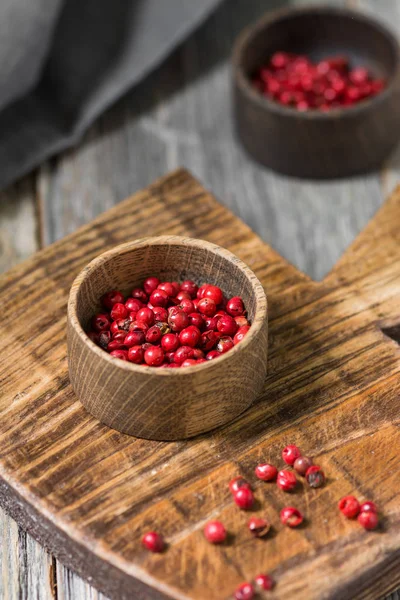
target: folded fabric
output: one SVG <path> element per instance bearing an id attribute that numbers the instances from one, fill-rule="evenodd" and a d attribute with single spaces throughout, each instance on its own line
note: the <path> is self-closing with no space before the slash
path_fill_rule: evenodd
<path id="1" fill-rule="evenodd" d="M 222 0 L 3 0 L 0 4 L 0 188 L 4 187 L 51 155 L 75 143 L 96 117 L 163 60 Z"/>

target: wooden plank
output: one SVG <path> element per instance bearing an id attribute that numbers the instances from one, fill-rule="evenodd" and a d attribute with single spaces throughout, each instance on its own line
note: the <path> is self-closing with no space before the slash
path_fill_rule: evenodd
<path id="1" fill-rule="evenodd" d="M 23 599 L 35 598 L 39 600 L 50 600 L 54 595 L 53 565 L 51 557 L 32 537 L 25 532 L 0 508 L 0 526 L 2 542 L 0 546 L 0 563 L 2 575 L 0 579 L 0 597 L 6 599 L 18 598 Z M 7 270 L 32 254 L 38 249 L 38 227 L 36 217 L 35 177 L 29 176 L 0 193 L 0 272 Z"/>
<path id="2" fill-rule="evenodd" d="M 134 592 L 140 597 L 164 595 L 208 599 L 227 597 L 238 582 L 268 568 L 280 579 L 275 598 L 294 597 L 311 599 L 323 596 L 374 598 L 399 582 L 398 562 L 400 543 L 399 501 L 400 475 L 394 455 L 398 442 L 400 370 L 398 345 L 383 336 L 375 324 L 382 315 L 396 314 L 399 260 L 358 278 L 358 265 L 352 267 L 356 283 L 349 283 L 343 288 L 314 284 L 293 269 L 230 214 L 224 211 L 185 172 L 178 172 L 99 218 L 95 223 L 43 252 L 8 275 L 1 285 L 7 285 L 7 295 L 0 295 L 5 308 L 22 286 L 33 294 L 38 276 L 42 283 L 39 301 L 20 306 L 21 314 L 41 332 L 25 340 L 26 328 L 18 319 L 5 339 L 11 349 L 14 339 L 26 342 L 18 367 L 25 372 L 23 388 L 14 364 L 2 364 L 4 394 L 0 419 L 2 496 L 7 489 L 25 510 L 19 517 L 33 531 L 77 569 L 93 577 L 95 583 L 119 599 Z M 78 268 L 102 249 L 141 233 L 146 222 L 151 233 L 159 233 L 165 223 L 148 217 L 162 212 L 173 234 L 188 234 L 222 243 L 248 262 L 269 290 L 271 335 L 269 375 L 263 395 L 243 417 L 213 434 L 188 442 L 165 444 L 129 438 L 101 426 L 88 416 L 75 399 L 68 384 L 65 359 L 65 305 L 68 288 Z M 278 534 L 256 552 L 245 536 L 245 516 L 233 506 L 226 484 L 238 470 L 249 477 L 258 459 L 277 457 L 281 447 L 290 440 L 317 456 L 330 477 L 329 486 L 294 496 L 297 504 L 310 518 L 309 526 L 296 532 L 280 529 L 275 512 L 287 499 L 284 493 L 258 484 L 255 494 L 275 525 Z M 376 500 L 385 511 L 385 530 L 380 534 L 367 534 L 352 523 L 341 520 L 335 508 L 338 497 L 349 492 Z M 220 516 L 236 536 L 233 544 L 225 548 L 210 548 L 201 534 L 202 524 L 212 516 Z M 154 557 L 141 550 L 139 540 L 145 527 L 162 528 L 170 545 L 164 556 Z M 399 242 L 399 224 L 389 210 L 383 238 Z M 52 304 L 43 311 L 40 298 L 52 297 Z M 393 464 L 391 472 L 376 465 Z M 400 204 L 400 192 L 393 201 Z"/>

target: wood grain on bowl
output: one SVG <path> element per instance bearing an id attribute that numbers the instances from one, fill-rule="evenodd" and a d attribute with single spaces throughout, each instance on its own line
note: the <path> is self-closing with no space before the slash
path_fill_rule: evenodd
<path id="1" fill-rule="evenodd" d="M 398 466 L 400 395 L 400 347 L 387 333 L 395 331 L 399 318 L 400 187 L 322 283 L 315 283 L 291 266 L 221 205 L 184 171 L 178 171 L 129 199 L 70 236 L 50 246 L 0 278 L 0 299 L 4 315 L 14 315 L 2 332 L 4 349 L 0 365 L 1 399 L 0 500 L 10 513 L 63 561 L 114 599 L 180 598 L 219 600 L 231 597 L 234 587 L 266 570 L 277 580 L 274 599 L 376 599 L 400 584 L 400 472 Z M 210 434 L 184 441 L 169 443 L 137 439 L 114 431 L 89 415 L 75 396 L 68 379 L 65 330 L 68 293 L 76 274 L 93 258 L 105 250 L 143 234 L 161 235 L 164 221 L 169 223 L 170 234 L 203 238 L 226 247 L 251 267 L 267 291 L 269 302 L 269 373 L 262 392 L 253 407 L 232 423 Z M 291 442 L 316 459 L 329 478 L 325 487 L 315 490 L 302 486 L 290 497 L 271 484 L 256 481 L 252 471 L 259 461 L 280 463 L 281 449 Z M 249 517 L 234 505 L 227 484 L 234 475 L 243 475 L 253 483 L 258 504 L 256 514 L 269 516 L 274 534 L 264 540 L 250 539 L 246 524 Z M 375 501 L 383 513 L 382 529 L 370 533 L 338 514 L 337 500 L 349 494 Z M 231 535 L 229 544 L 218 547 L 207 543 L 201 530 L 209 519 L 220 519 Z M 160 530 L 169 545 L 165 554 L 152 555 L 141 548 L 140 537 L 150 529 Z M 296 531 L 280 526 L 279 510 L 290 502 L 305 514 L 306 524 Z M 163 212 L 163 222 L 148 217 Z"/>
<path id="2" fill-rule="evenodd" d="M 345 8 L 330 6 L 306 6 L 270 12 L 243 32 L 236 43 L 233 55 L 233 88 L 235 120 L 238 136 L 246 149 L 257 161 L 279 172 L 297 177 L 320 178 L 345 177 L 378 169 L 397 144 L 400 136 L 400 49 L 396 38 L 380 23 L 362 13 Z M 322 112 L 317 110 L 299 111 L 279 104 L 261 95 L 252 85 L 251 78 L 272 53 L 280 50 L 304 54 L 316 61 L 330 55 L 345 54 L 353 66 L 366 66 L 375 77 L 384 77 L 388 82 L 386 89 L 376 96 L 353 106 Z"/>
<path id="3" fill-rule="evenodd" d="M 93 260 L 78 276 L 72 285 L 68 307 L 68 354 L 71 382 L 75 392 L 89 412 L 106 424 L 122 432 L 150 439 L 169 440 L 188 438 L 227 423 L 249 407 L 262 388 L 267 370 L 267 345 L 268 337 L 267 302 L 263 288 L 252 271 L 240 260 L 227 250 L 205 241 L 179 236 L 160 236 L 128 242 L 116 247 Z M 116 289 L 128 291 L 141 284 L 151 274 L 164 281 L 196 280 L 200 284 L 205 282 L 220 286 L 227 297 L 239 295 L 243 298 L 252 325 L 244 340 L 217 360 L 209 361 L 203 365 L 172 370 L 150 368 L 115 359 L 91 342 L 86 334 L 90 319 L 99 308 L 99 298 L 109 290 Z"/>

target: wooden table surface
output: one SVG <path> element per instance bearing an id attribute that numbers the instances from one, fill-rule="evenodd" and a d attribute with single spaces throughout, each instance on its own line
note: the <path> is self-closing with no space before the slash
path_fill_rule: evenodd
<path id="1" fill-rule="evenodd" d="M 0 271 L 5 271 L 43 246 L 60 238 L 158 177 L 179 166 L 185 166 L 227 206 L 284 256 L 316 280 L 323 277 L 400 180 L 400 148 L 380 173 L 346 180 L 319 183 L 295 180 L 273 174 L 252 162 L 235 141 L 230 113 L 230 76 L 228 59 L 233 40 L 242 27 L 256 19 L 267 7 L 276 8 L 289 3 L 283 1 L 229 0 L 149 78 L 99 119 L 75 149 L 47 162 L 36 171 L 0 194 Z M 83 600 L 104 597 L 54 559 L 0 510 L 1 543 L 0 548 L 0 598 Z M 400 3 L 396 0 L 338 0 L 332 2 L 375 13 L 400 35 Z M 390 599 L 400 600 L 400 594 L 395 592 Z"/>

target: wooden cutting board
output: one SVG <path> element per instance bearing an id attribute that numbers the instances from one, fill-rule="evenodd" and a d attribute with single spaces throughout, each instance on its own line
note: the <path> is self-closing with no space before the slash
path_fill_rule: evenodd
<path id="1" fill-rule="evenodd" d="M 66 564 L 113 598 L 166 598 L 212 600 L 229 598 L 238 583 L 267 571 L 277 579 L 276 590 L 268 596 L 275 599 L 378 598 L 400 584 L 400 351 L 395 340 L 400 338 L 400 259 L 400 188 L 390 199 L 323 282 L 317 284 L 296 270 L 221 205 L 187 172 L 180 170 L 133 196 L 77 232 L 41 251 L 0 279 L 0 301 L 2 320 L 0 451 L 0 501 L 16 520 Z M 255 271 L 268 292 L 270 316 L 269 374 L 262 396 L 237 421 L 212 433 L 191 440 L 174 443 L 151 442 L 122 435 L 96 422 L 76 400 L 68 380 L 65 333 L 67 297 L 70 285 L 81 267 L 106 248 L 135 238 L 163 233 L 185 235 L 206 239 L 231 249 Z M 305 453 L 314 456 L 329 476 L 326 486 L 316 491 L 301 485 L 297 493 L 287 495 L 271 484 L 254 481 L 253 468 L 260 460 L 281 464 L 280 451 L 288 443 L 297 443 Z M 252 540 L 245 526 L 249 516 L 233 505 L 228 488 L 229 479 L 241 473 L 254 483 L 258 505 L 255 513 L 268 515 L 275 529 L 266 540 Z M 345 493 L 376 501 L 385 513 L 380 532 L 367 532 L 339 515 L 335 504 Z M 229 544 L 214 548 L 203 539 L 202 528 L 207 519 L 219 517 L 231 532 Z M 148 528 L 161 531 L 170 545 L 164 555 L 151 555 L 140 547 L 140 538 Z M 286 504 L 298 506 L 307 517 L 306 525 L 297 531 L 281 527 L 277 512 Z"/>

